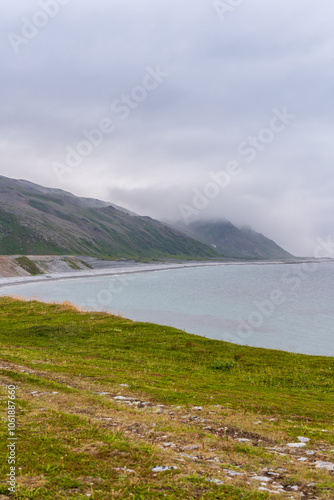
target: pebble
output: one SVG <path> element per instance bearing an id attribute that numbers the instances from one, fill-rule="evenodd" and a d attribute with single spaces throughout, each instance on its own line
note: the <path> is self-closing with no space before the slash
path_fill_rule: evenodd
<path id="1" fill-rule="evenodd" d="M 154 472 L 161 472 L 171 470 L 175 470 L 178 468 L 174 466 L 156 466 L 151 470 Z"/>
<path id="2" fill-rule="evenodd" d="M 222 485 L 224 484 L 221 480 L 217 479 L 215 479 L 207 478 L 206 481 L 214 483 L 218 485 Z"/>
<path id="3" fill-rule="evenodd" d="M 181 456 L 192 460 L 197 460 L 200 459 L 196 456 L 194 456 L 186 454 L 182 454 Z"/>
<path id="4" fill-rule="evenodd" d="M 325 469 L 330 471 L 334 471 L 334 463 L 321 461 L 317 461 L 316 464 L 316 468 L 318 468 Z"/>
<path id="5" fill-rule="evenodd" d="M 243 474 L 240 472 L 229 470 L 224 469 L 224 471 L 227 475 L 232 476 L 240 476 Z"/>
<path id="6" fill-rule="evenodd" d="M 188 445 L 184 447 L 183 446 L 182 451 L 186 451 L 187 450 L 189 451 L 199 449 L 199 445 Z"/>
<path id="7" fill-rule="evenodd" d="M 131 469 L 129 469 L 126 467 L 119 467 L 114 470 L 121 471 L 131 473 L 135 473 L 135 471 Z"/>
<path id="8" fill-rule="evenodd" d="M 298 438 L 297 436 L 297 438 L 300 442 L 305 443 L 309 442 L 311 440 L 308 438 L 299 436 Z"/>

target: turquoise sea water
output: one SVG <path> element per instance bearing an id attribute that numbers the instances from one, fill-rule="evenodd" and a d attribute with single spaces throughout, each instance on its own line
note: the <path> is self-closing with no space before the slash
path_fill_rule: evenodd
<path id="1" fill-rule="evenodd" d="M 334 262 L 285 265 L 277 264 L 218 265 L 211 267 L 201 267 L 104 277 L 94 277 L 27 284 L 3 288 L 0 293 L 28 298 L 35 297 L 45 301 L 69 301 L 78 306 L 86 307 L 92 310 L 103 310 L 136 320 L 152 322 L 172 326 L 203 336 L 247 345 L 285 350 L 294 352 L 334 356 Z"/>

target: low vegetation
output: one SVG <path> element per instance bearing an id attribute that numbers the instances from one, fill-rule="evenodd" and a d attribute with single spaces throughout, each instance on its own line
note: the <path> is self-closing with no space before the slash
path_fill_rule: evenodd
<path id="1" fill-rule="evenodd" d="M 191 335 L 173 328 L 132 321 L 103 313 L 80 312 L 70 305 L 27 302 L 1 297 L 0 302 L 0 365 L 2 418 L 1 425 L 1 467 L 0 498 L 37 499 L 193 499 L 261 500 L 275 498 L 334 499 L 333 471 L 334 454 L 334 362 L 333 358 L 309 356 L 235 345 Z M 17 438 L 17 492 L 10 493 L 6 479 L 8 464 L 6 458 L 7 428 L 7 385 L 16 385 Z M 297 447 L 289 447 L 288 443 L 299 443 Z M 307 438 L 304 444 L 299 438 Z"/>
<path id="2" fill-rule="evenodd" d="M 21 256 L 15 259 L 16 263 L 20 266 L 26 271 L 32 275 L 36 275 L 43 274 L 42 272 L 34 262 L 26 256 Z"/>

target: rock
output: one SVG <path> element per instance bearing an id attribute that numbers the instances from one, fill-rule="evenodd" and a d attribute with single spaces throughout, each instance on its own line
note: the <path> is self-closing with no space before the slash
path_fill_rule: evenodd
<path id="1" fill-rule="evenodd" d="M 232 477 L 236 476 L 240 476 L 243 474 L 240 472 L 234 471 L 232 470 L 224 469 L 224 471 L 228 476 L 232 476 Z"/>
<path id="2" fill-rule="evenodd" d="M 129 385 L 124 383 L 125 384 L 120 384 L 121 387 L 129 387 Z"/>
<path id="3" fill-rule="evenodd" d="M 299 436 L 298 438 L 297 436 L 297 438 L 300 442 L 305 443 L 309 442 L 311 440 L 308 438 Z"/>
<path id="4" fill-rule="evenodd" d="M 202 407 L 200 406 L 195 406 L 191 409 L 197 411 L 202 411 Z"/>
<path id="5" fill-rule="evenodd" d="M 251 442 L 251 440 L 246 438 L 237 438 L 237 441 L 242 442 Z"/>
<path id="6" fill-rule="evenodd" d="M 263 482 L 267 482 L 271 481 L 271 478 L 269 478 L 265 476 L 255 476 L 251 477 L 251 479 L 256 480 Z"/>
<path id="7" fill-rule="evenodd" d="M 306 444 L 301 442 L 297 443 L 289 443 L 285 446 L 292 448 L 301 448 L 306 446 Z"/>
<path id="8" fill-rule="evenodd" d="M 199 445 L 188 445 L 184 447 L 183 446 L 182 451 L 184 451 L 189 450 L 187 451 L 195 450 L 199 449 Z"/>
<path id="9" fill-rule="evenodd" d="M 200 459 L 196 456 L 194 456 L 186 454 L 182 454 L 183 457 L 193 460 L 197 460 Z"/>
<path id="10" fill-rule="evenodd" d="M 175 447 L 176 445 L 174 443 L 170 442 L 165 442 L 167 443 L 163 443 L 163 447 Z"/>
<path id="11" fill-rule="evenodd" d="M 311 450 L 308 450 L 304 452 L 308 455 L 314 455 L 315 453 L 315 452 Z"/>
<path id="12" fill-rule="evenodd" d="M 126 472 L 129 473 L 135 473 L 135 471 L 131 469 L 129 469 L 126 467 L 117 467 L 119 468 L 115 468 L 115 470 L 120 471 Z"/>
<path id="13" fill-rule="evenodd" d="M 218 485 L 222 485 L 224 484 L 221 480 L 217 479 L 215 479 L 207 478 L 206 481 L 214 483 Z"/>
<path id="14" fill-rule="evenodd" d="M 135 398 L 120 396 L 116 396 L 112 399 L 122 401 L 127 401 L 135 399 Z"/>
<path id="15" fill-rule="evenodd" d="M 178 468 L 174 466 L 156 466 L 151 470 L 154 472 L 161 472 L 171 470 L 175 470 Z"/>
<path id="16" fill-rule="evenodd" d="M 321 461 L 317 461 L 316 464 L 316 468 L 318 468 L 325 469 L 330 471 L 334 471 L 334 463 Z"/>

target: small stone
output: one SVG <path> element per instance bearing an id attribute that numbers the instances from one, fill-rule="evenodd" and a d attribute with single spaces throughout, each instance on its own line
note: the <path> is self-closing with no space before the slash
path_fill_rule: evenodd
<path id="1" fill-rule="evenodd" d="M 250 479 L 257 480 L 263 482 L 267 482 L 271 481 L 271 478 L 269 478 L 265 476 L 255 476 Z"/>
<path id="2" fill-rule="evenodd" d="M 186 451 L 187 450 L 189 451 L 199 449 L 199 445 L 188 445 L 184 447 L 183 446 L 182 451 Z"/>
<path id="3" fill-rule="evenodd" d="M 325 469 L 330 471 L 334 471 L 334 463 L 321 461 L 317 461 L 316 464 L 316 468 L 318 468 Z"/>
<path id="4" fill-rule="evenodd" d="M 168 447 L 175 447 L 176 445 L 174 443 L 170 442 L 165 442 L 167 443 L 163 443 L 163 446 L 167 448 Z"/>
<path id="5" fill-rule="evenodd" d="M 228 475 L 233 477 L 236 476 L 240 476 L 243 474 L 240 472 L 235 471 L 231 470 L 226 470 L 225 468 L 224 472 Z"/>
<path id="6" fill-rule="evenodd" d="M 202 411 L 202 407 L 200 406 L 195 406 L 191 409 L 197 411 Z"/>
<path id="7" fill-rule="evenodd" d="M 242 442 L 249 442 L 252 440 L 245 438 L 237 438 L 237 441 Z"/>
<path id="8" fill-rule="evenodd" d="M 224 484 L 221 480 L 217 479 L 215 479 L 207 478 L 206 481 L 214 483 L 218 485 L 222 485 Z"/>
<path id="9" fill-rule="evenodd" d="M 309 442 L 311 440 L 308 438 L 299 436 L 298 438 L 297 436 L 297 438 L 300 442 L 305 443 Z"/>
<path id="10" fill-rule="evenodd" d="M 299 442 L 301 443 L 289 443 L 285 446 L 287 446 L 291 448 L 301 448 L 307 446 L 305 445 L 307 444 L 303 443 Z"/>
<path id="11" fill-rule="evenodd" d="M 154 472 L 160 472 L 172 470 L 176 470 L 178 468 L 174 466 L 156 466 L 151 470 Z"/>

